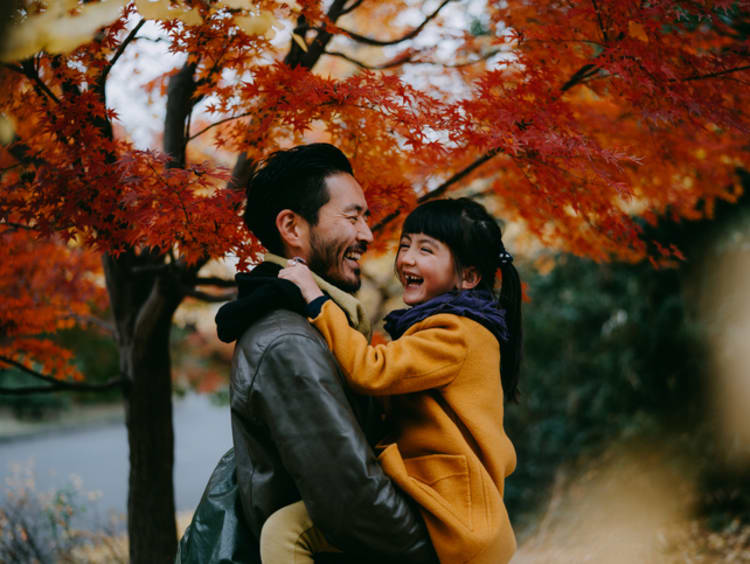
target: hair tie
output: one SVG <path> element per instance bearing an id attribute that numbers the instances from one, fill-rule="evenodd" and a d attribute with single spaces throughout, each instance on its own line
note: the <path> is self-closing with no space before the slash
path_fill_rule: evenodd
<path id="1" fill-rule="evenodd" d="M 505 250 L 502 250 L 499 254 L 498 258 L 501 265 L 513 263 L 513 256 Z"/>

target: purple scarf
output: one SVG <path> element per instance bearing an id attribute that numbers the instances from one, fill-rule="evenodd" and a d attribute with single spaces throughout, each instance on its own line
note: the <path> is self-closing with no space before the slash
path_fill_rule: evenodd
<path id="1" fill-rule="evenodd" d="M 478 322 L 490 331 L 501 344 L 508 341 L 509 335 L 505 319 L 505 310 L 500 307 L 491 292 L 484 290 L 468 290 L 464 291 L 453 291 L 442 294 L 423 303 L 410 308 L 395 310 L 386 316 L 384 328 L 394 340 L 400 337 L 414 324 L 424 320 L 430 316 L 442 313 L 447 313 L 463 316 Z"/>

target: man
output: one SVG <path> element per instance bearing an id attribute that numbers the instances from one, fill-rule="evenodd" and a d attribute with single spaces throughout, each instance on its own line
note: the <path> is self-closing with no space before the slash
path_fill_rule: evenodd
<path id="1" fill-rule="evenodd" d="M 352 325 L 367 333 L 370 326 L 352 293 L 360 287 L 360 259 L 372 240 L 365 197 L 344 154 L 329 144 L 312 144 L 274 153 L 254 173 L 249 185 L 244 221 L 269 251 L 265 261 L 248 274 L 237 274 L 239 298 L 223 307 L 216 316 L 219 337 L 228 342 L 238 339 L 233 360 L 230 393 L 234 450 L 225 455 L 211 478 L 188 531 L 181 542 L 178 562 L 259 562 L 258 541 L 264 520 L 274 511 L 302 498 L 312 519 L 330 542 L 344 551 L 340 561 L 362 562 L 369 558 L 418 563 L 437 562 L 424 524 L 413 504 L 383 473 L 370 446 L 378 419 L 368 399 L 354 396 L 344 385 L 344 379 L 326 343 L 304 316 L 305 303 L 295 285 L 276 276 L 289 257 L 304 260 L 317 275 L 323 288 L 346 311 Z"/>

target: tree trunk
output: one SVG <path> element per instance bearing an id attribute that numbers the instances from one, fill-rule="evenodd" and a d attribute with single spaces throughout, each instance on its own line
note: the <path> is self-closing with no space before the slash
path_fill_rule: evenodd
<path id="1" fill-rule="evenodd" d="M 183 296 L 174 277 L 165 272 L 139 274 L 136 269 L 157 266 L 163 261 L 160 257 L 136 256 L 132 253 L 126 253 L 116 259 L 107 255 L 104 260 L 108 289 L 116 324 L 121 371 L 127 382 L 125 386 L 126 419 L 130 457 L 128 508 L 129 553 L 132 564 L 172 562 L 175 556 L 177 539 L 173 482 L 174 441 L 172 421 L 171 374 L 169 340 L 172 317 Z"/>

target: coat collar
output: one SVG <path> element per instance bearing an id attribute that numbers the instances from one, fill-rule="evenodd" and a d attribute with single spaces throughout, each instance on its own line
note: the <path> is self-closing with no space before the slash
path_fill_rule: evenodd
<path id="1" fill-rule="evenodd" d="M 287 259 L 269 253 L 265 255 L 265 260 L 248 273 L 238 273 L 235 277 L 238 287 L 238 298 L 220 307 L 216 315 L 217 332 L 219 339 L 225 342 L 231 342 L 239 339 L 247 328 L 269 312 L 279 309 L 291 310 L 304 316 L 306 304 L 297 286 L 291 282 L 277 277 L 282 265 L 286 266 Z M 346 313 L 352 326 L 364 334 L 369 341 L 370 335 L 370 322 L 359 301 L 352 296 L 326 282 L 317 276 L 313 275 L 323 291 L 327 293 Z"/>
<path id="2" fill-rule="evenodd" d="M 392 339 L 397 339 L 402 335 L 413 325 L 433 315 L 444 313 L 454 314 L 466 317 L 479 323 L 489 330 L 501 344 L 508 341 L 508 331 L 505 319 L 505 310 L 500 307 L 491 292 L 484 290 L 465 290 L 448 292 L 413 307 L 404 309 L 394 310 L 386 316 L 384 329 L 390 334 Z"/>

